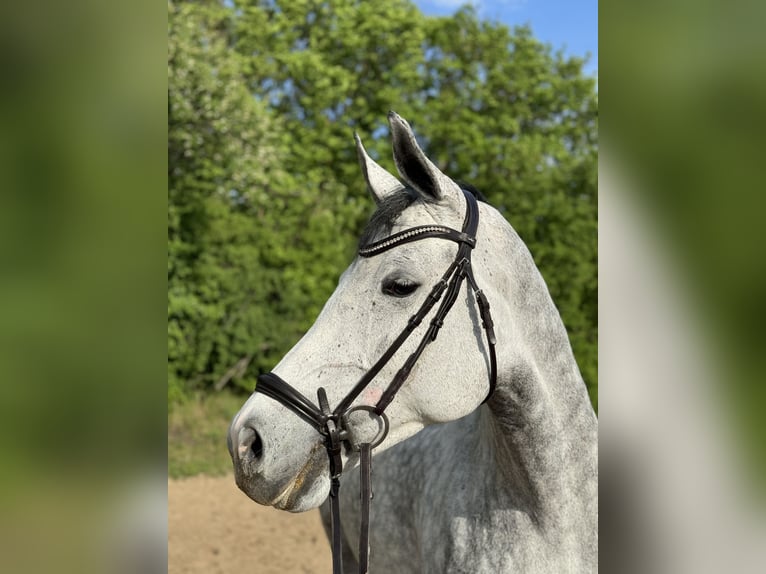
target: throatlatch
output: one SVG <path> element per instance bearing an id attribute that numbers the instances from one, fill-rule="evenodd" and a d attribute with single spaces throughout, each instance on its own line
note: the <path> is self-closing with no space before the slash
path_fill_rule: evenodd
<path id="1" fill-rule="evenodd" d="M 359 451 L 361 491 L 361 528 L 359 548 L 360 573 L 367 573 L 369 561 L 369 521 L 370 515 L 372 450 L 385 440 L 389 426 L 385 411 L 405 382 L 415 364 L 428 345 L 435 340 L 446 316 L 458 298 L 463 281 L 467 279 L 469 287 L 474 294 L 487 340 L 490 363 L 489 390 L 484 402 L 493 394 L 496 384 L 496 340 L 489 302 L 477 284 L 471 266 L 471 252 L 475 245 L 479 216 L 477 201 L 473 194 L 463 190 L 467 206 L 466 214 L 461 231 L 438 225 L 419 226 L 408 229 L 360 248 L 358 254 L 362 257 L 373 257 L 400 245 L 426 238 L 435 237 L 457 242 L 459 246 L 455 259 L 403 330 L 371 368 L 366 372 L 335 408 L 331 412 L 325 389 L 320 387 L 317 392 L 317 406 L 273 372 L 260 375 L 254 392 L 259 392 L 280 403 L 316 429 L 323 437 L 329 460 L 331 484 L 330 497 L 332 525 L 333 574 L 342 574 L 342 536 L 340 522 L 339 492 L 342 469 L 342 445 L 347 452 Z M 375 405 L 350 406 L 378 374 L 439 301 L 441 302 L 416 350 L 410 355 L 385 389 Z M 355 444 L 349 424 L 349 416 L 355 411 L 366 411 L 379 422 L 378 433 L 372 441 Z"/>

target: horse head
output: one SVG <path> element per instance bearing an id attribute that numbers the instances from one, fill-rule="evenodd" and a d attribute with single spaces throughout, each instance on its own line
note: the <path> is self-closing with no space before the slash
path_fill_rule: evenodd
<path id="1" fill-rule="evenodd" d="M 432 306 L 416 326 L 411 323 L 450 269 L 455 274 L 462 243 L 471 242 L 457 232 L 465 224 L 471 198 L 425 156 L 406 121 L 392 112 L 389 117 L 393 143 L 393 155 L 401 181 L 371 159 L 356 136 L 357 150 L 368 190 L 378 206 L 360 240 L 361 251 L 341 277 L 338 285 L 312 327 L 275 367 L 272 378 L 287 382 L 298 394 L 313 400 L 323 388 L 330 408 L 346 402 L 345 407 L 367 405 L 366 409 L 350 409 L 347 425 L 356 440 L 376 441 L 382 438 L 381 416 L 373 410 L 409 356 L 419 355 L 401 388 L 385 407 L 386 438 L 376 449 L 376 454 L 410 437 L 429 424 L 459 419 L 477 408 L 488 395 L 493 371 L 482 326 L 483 311 L 477 307 L 468 281 L 458 283 L 453 294 L 455 306 L 449 314 L 436 320 L 438 335 L 421 355 L 417 351 L 439 313 L 439 305 Z M 227 439 L 238 486 L 256 502 L 296 512 L 317 507 L 328 497 L 331 479 L 325 436 L 281 403 L 256 389 L 232 421 Z M 495 216 L 491 214 L 474 232 L 478 239 L 469 280 L 491 287 L 490 253 L 486 236 Z M 359 460 L 354 448 L 343 448 L 339 455 L 343 468 L 352 468 Z M 391 345 L 410 325 L 411 332 L 391 354 Z M 409 241 L 406 232 L 415 228 L 421 230 L 417 241 Z M 450 229 L 452 242 L 437 235 L 439 230 Z M 482 205 L 482 218 L 487 211 L 497 213 Z"/>

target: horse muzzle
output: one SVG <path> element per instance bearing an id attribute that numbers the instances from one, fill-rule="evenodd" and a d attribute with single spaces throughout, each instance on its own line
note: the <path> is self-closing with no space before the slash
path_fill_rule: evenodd
<path id="1" fill-rule="evenodd" d="M 328 463 L 326 452 L 320 436 L 311 429 L 300 425 L 294 425 L 290 428 L 282 428 L 285 421 L 291 421 L 290 417 L 263 417 L 243 414 L 244 408 L 233 420 L 228 433 L 227 440 L 237 486 L 251 499 L 260 504 L 294 512 L 299 512 L 318 507 L 326 498 L 329 492 Z"/>

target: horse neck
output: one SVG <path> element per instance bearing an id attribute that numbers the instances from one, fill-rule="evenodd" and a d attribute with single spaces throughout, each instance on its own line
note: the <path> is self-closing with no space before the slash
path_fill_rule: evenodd
<path id="1" fill-rule="evenodd" d="M 593 517 L 597 492 L 597 421 L 568 340 L 566 330 L 544 282 L 523 242 L 507 224 L 497 224 L 497 230 L 502 232 L 503 241 L 492 241 L 493 249 L 503 244 L 503 252 L 511 255 L 506 272 L 487 274 L 498 300 L 492 302 L 498 336 L 498 378 L 496 391 L 480 416 L 480 431 L 491 446 L 491 455 L 506 485 L 522 498 L 532 515 L 541 523 L 548 522 L 556 529 L 572 527 L 571 522 Z M 486 261 L 498 261 L 487 252 Z"/>

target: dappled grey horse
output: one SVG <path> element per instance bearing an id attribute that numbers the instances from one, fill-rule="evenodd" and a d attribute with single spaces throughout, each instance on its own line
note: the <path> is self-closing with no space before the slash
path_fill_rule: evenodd
<path id="1" fill-rule="evenodd" d="M 402 182 L 369 158 L 357 137 L 357 148 L 367 186 L 378 207 L 362 237 L 360 250 L 310 330 L 269 374 L 261 375 L 255 391 L 232 421 L 228 438 L 238 486 L 256 502 L 295 512 L 321 507 L 324 518 L 333 533 L 347 573 L 365 569 L 368 558 L 372 572 L 545 572 L 595 572 L 598 565 L 597 420 L 557 310 L 526 246 L 501 215 L 443 174 L 422 152 L 407 122 L 394 113 L 389 114 L 395 162 Z M 371 451 L 374 455 L 372 509 L 368 495 Z"/>

